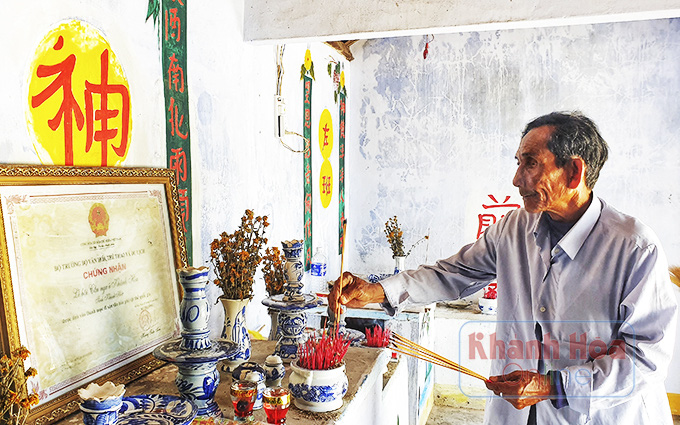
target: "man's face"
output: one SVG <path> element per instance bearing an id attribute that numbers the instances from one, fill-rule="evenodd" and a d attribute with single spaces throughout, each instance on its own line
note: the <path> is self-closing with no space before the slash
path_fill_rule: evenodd
<path id="1" fill-rule="evenodd" d="M 568 209 L 568 204 L 569 195 L 567 185 L 567 178 L 565 170 L 556 166 L 554 154 L 548 150 L 547 144 L 553 130 L 552 126 L 542 126 L 531 130 L 523 137 L 516 155 L 518 168 L 513 179 L 513 185 L 519 188 L 519 192 L 523 199 L 525 208 L 530 213 L 545 211 L 549 213 L 553 219 L 559 220 Z"/>

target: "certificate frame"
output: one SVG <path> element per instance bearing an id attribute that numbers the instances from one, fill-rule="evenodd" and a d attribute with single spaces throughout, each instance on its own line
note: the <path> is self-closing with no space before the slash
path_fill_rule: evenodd
<path id="1" fill-rule="evenodd" d="M 156 229 L 130 235 L 121 231 L 122 238 L 109 237 L 107 243 L 83 242 L 75 247 L 96 244 L 86 248 L 98 250 L 95 258 L 102 264 L 94 264 L 87 259 L 89 269 L 77 275 L 93 280 L 98 271 L 111 271 L 109 278 L 122 269 L 134 278 L 132 286 L 124 278 L 114 281 L 118 285 L 146 290 L 147 304 L 155 314 L 154 323 L 170 323 L 152 337 L 142 331 L 125 338 L 126 347 L 121 349 L 117 345 L 94 344 L 86 338 L 71 338 L 69 343 L 88 349 L 95 345 L 94 368 L 89 362 L 86 371 L 74 369 L 72 377 L 70 368 L 55 368 L 66 375 L 66 379 L 60 378 L 59 390 L 41 397 L 41 402 L 30 410 L 27 425 L 44 425 L 54 422 L 78 410 L 79 402 L 77 390 L 92 382 L 110 381 L 126 384 L 166 364 L 151 355 L 155 347 L 180 334 L 179 309 L 181 290 L 175 270 L 188 264 L 175 171 L 162 168 L 81 167 L 24 165 L 0 165 L 0 330 L 0 345 L 6 354 L 24 345 L 32 354 L 27 361 L 29 367 L 33 358 L 48 350 L 35 353 L 31 337 L 30 312 L 51 310 L 49 306 L 41 309 L 41 299 L 23 296 L 39 283 L 24 277 L 43 264 L 32 265 L 30 252 L 35 244 L 20 241 L 38 241 L 37 250 L 42 245 L 41 234 L 17 237 L 22 231 L 18 222 L 26 221 L 18 212 L 12 213 L 13 206 L 28 202 L 26 209 L 33 208 L 31 199 L 59 197 L 59 203 L 49 207 L 50 220 L 62 220 L 68 228 L 73 221 L 82 222 L 66 212 L 84 204 L 81 194 L 95 194 L 123 213 L 115 218 L 124 223 L 140 222 L 139 212 L 127 214 L 127 204 L 117 204 L 133 196 L 140 196 L 143 202 L 156 205 L 145 219 L 154 225 L 143 228 Z M 118 295 L 120 302 L 107 304 L 106 309 L 114 306 L 106 316 L 98 311 L 87 319 L 88 325 L 106 335 L 110 320 L 101 317 L 124 317 L 128 314 L 136 314 L 141 301 L 135 301 L 125 305 L 122 301 L 128 292 L 123 286 L 115 293 L 109 290 L 111 300 Z M 108 264 L 103 258 L 120 258 L 128 255 L 136 255 L 133 261 L 135 270 L 149 266 L 158 278 L 137 280 L 131 271 L 124 270 L 127 263 Z M 76 270 L 72 250 L 51 251 L 45 263 L 66 264 Z M 119 245 L 151 244 L 152 239 L 160 247 L 103 255 L 99 254 Z M 52 309 L 55 323 L 68 323 L 70 319 Z M 39 379 L 42 372 L 38 368 L 38 378 L 29 378 L 26 391 L 36 390 L 30 379 Z M 46 267 L 49 276 L 56 276 L 58 266 Z M 72 332 L 73 327 L 67 324 L 59 327 Z M 101 287 L 108 290 L 114 284 L 109 282 Z M 90 219 L 89 228 L 99 237 Z M 72 365 L 72 360 L 66 357 L 64 365 Z M 110 357 L 98 364 L 98 357 Z M 66 235 L 63 240 L 72 241 L 72 237 Z M 89 219 L 94 216 L 91 208 Z M 148 189 L 148 198 L 143 192 Z M 163 300 L 161 304 L 154 297 Z M 107 214 L 106 225 L 110 222 Z"/>

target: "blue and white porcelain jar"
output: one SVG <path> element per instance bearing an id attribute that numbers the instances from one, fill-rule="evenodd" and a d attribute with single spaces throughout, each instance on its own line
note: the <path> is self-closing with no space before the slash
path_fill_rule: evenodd
<path id="1" fill-rule="evenodd" d="M 265 370 L 266 379 L 265 383 L 267 387 L 277 387 L 281 385 L 281 382 L 284 377 L 286 373 L 285 367 L 282 360 L 280 356 L 276 355 L 270 355 L 266 358 L 263 369 Z"/>
<path id="2" fill-rule="evenodd" d="M 291 363 L 292 372 L 289 381 L 289 388 L 294 398 L 294 403 L 299 409 L 314 412 L 328 412 L 342 407 L 343 403 L 343 397 L 347 391 L 348 387 L 348 380 L 345 371 L 345 366 L 344 362 L 332 369 L 324 370 L 312 370 L 303 368 L 297 365 L 296 360 Z"/>
<path id="3" fill-rule="evenodd" d="M 265 384 L 266 373 L 263 367 L 254 362 L 245 362 L 237 366 L 232 373 L 232 378 L 235 380 L 242 380 L 256 382 L 257 384 L 258 395 L 253 407 L 254 410 L 262 408 L 263 402 L 263 392 L 266 387 Z"/>

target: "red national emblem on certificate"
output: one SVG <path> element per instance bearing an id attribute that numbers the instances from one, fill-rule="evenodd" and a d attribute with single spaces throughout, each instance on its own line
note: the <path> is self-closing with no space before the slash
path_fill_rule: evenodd
<path id="1" fill-rule="evenodd" d="M 88 220 L 92 231 L 97 237 L 101 236 L 105 236 L 109 228 L 109 216 L 104 205 L 100 203 L 94 203 L 90 209 L 89 214 Z"/>

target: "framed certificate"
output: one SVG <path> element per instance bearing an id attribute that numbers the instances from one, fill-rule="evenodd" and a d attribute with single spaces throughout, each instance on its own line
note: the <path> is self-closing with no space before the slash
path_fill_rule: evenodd
<path id="1" fill-rule="evenodd" d="M 39 425 L 55 421 L 78 409 L 77 389 L 93 381 L 127 383 L 165 364 L 151 356 L 154 347 L 180 334 L 179 308 L 180 292 L 175 270 L 187 263 L 174 171 L 167 169 L 0 165 L 0 271 L 2 327 L 0 331 L 3 352 L 10 352 L 24 345 L 31 353 L 26 366 L 34 367 L 39 373 L 27 381 L 27 390 L 38 394 L 41 402 L 31 410 L 27 423 Z"/>

